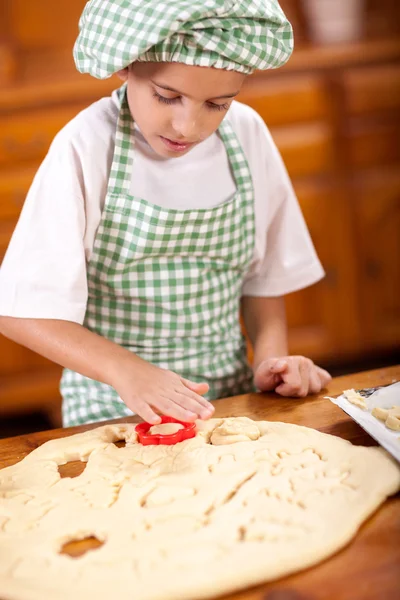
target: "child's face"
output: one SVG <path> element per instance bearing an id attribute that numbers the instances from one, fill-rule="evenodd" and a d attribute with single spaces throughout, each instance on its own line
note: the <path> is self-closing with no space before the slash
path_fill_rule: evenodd
<path id="1" fill-rule="evenodd" d="M 131 113 L 147 142 L 158 155 L 166 158 L 179 157 L 190 151 L 194 146 L 207 138 L 218 129 L 233 99 L 239 91 L 245 78 L 241 73 L 206 67 L 190 66 L 178 63 L 142 63 L 138 62 L 118 73 L 120 77 L 128 82 L 128 101 Z"/>

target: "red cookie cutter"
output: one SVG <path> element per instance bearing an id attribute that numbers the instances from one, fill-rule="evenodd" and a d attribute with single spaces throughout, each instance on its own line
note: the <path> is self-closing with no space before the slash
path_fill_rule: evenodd
<path id="1" fill-rule="evenodd" d="M 194 437 L 196 434 L 196 427 L 195 423 L 191 423 L 183 422 L 167 416 L 161 416 L 161 424 L 168 423 L 176 423 L 180 424 L 184 427 L 173 434 L 152 434 L 148 433 L 150 429 L 153 425 L 146 422 L 141 423 L 136 426 L 134 430 L 138 433 L 139 440 L 142 445 L 172 445 Z"/>

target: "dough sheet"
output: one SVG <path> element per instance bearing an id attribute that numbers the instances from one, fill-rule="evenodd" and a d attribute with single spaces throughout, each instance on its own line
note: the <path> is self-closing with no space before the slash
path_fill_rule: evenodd
<path id="1" fill-rule="evenodd" d="M 382 449 L 355 446 L 344 440 L 304 427 L 277 422 L 253 421 L 244 417 L 199 421 L 197 437 L 172 446 L 143 446 L 137 442 L 134 424 L 108 425 L 43 444 L 18 463 L 0 471 L 0 599 L 5 600 L 106 600 L 120 597 L 137 600 L 194 600 L 210 598 L 280 577 L 318 563 L 347 544 L 361 525 L 387 497 L 400 489 L 400 469 L 393 459 Z M 61 552 L 67 542 L 95 536 L 103 545 L 76 558 Z M 60 477 L 59 466 L 76 459 L 86 462 L 85 470 L 77 477 Z M 124 448 L 115 444 L 125 439 Z"/>

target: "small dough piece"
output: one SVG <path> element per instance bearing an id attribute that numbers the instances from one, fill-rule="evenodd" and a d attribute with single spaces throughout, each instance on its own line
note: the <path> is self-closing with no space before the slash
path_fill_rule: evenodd
<path id="1" fill-rule="evenodd" d="M 375 417 L 385 422 L 386 427 L 395 431 L 400 431 L 400 406 L 395 405 L 390 409 L 385 409 L 380 407 L 376 407 L 372 410 L 371 414 Z"/>
<path id="2" fill-rule="evenodd" d="M 240 417 L 238 418 L 228 418 L 224 420 L 222 424 L 217 427 L 213 432 L 210 440 L 212 445 L 224 445 L 242 442 L 254 441 L 260 438 L 260 431 L 255 422 L 245 417 Z"/>
<path id="3" fill-rule="evenodd" d="M 164 424 L 160 424 L 152 426 L 149 431 L 150 434 L 155 435 L 161 434 L 162 435 L 171 435 L 184 428 L 185 427 L 181 424 L 177 423 L 162 423 Z"/>
<path id="4" fill-rule="evenodd" d="M 389 414 L 389 411 L 390 410 L 379 407 L 374 407 L 371 414 L 376 418 L 383 421 L 387 421 L 385 420 L 387 419 Z"/>
<path id="5" fill-rule="evenodd" d="M 348 401 L 358 407 L 364 410 L 368 409 L 367 408 L 367 405 L 364 398 L 357 392 L 353 389 L 348 389 L 350 390 L 345 390 L 343 393 Z"/>
<path id="6" fill-rule="evenodd" d="M 393 430 L 396 431 L 400 431 L 400 419 L 392 414 L 391 415 L 389 410 L 389 414 L 385 422 L 385 424 L 388 428 Z"/>

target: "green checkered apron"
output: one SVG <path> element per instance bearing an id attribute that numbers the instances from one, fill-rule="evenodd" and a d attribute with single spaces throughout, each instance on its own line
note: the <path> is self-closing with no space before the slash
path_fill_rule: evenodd
<path id="1" fill-rule="evenodd" d="M 181 210 L 163 208 L 130 194 L 131 169 L 134 158 L 134 125 L 126 99 L 126 86 L 120 89 L 121 105 L 117 127 L 114 154 L 104 209 L 95 240 L 92 257 L 88 265 L 88 301 L 84 326 L 126 348 L 148 361 L 196 382 L 208 382 L 210 389 L 206 397 L 211 400 L 253 390 L 253 376 L 247 360 L 245 341 L 240 329 L 239 308 L 242 282 L 252 260 L 255 242 L 254 199 L 252 180 L 248 164 L 237 137 L 226 118 L 218 131 L 227 151 L 236 185 L 236 193 L 230 200 L 209 209 Z M 132 414 L 113 388 L 66 369 L 61 380 L 64 425 L 68 426 L 127 416 Z"/>

